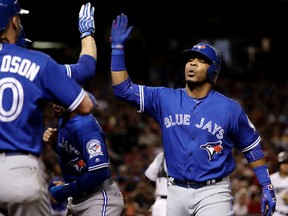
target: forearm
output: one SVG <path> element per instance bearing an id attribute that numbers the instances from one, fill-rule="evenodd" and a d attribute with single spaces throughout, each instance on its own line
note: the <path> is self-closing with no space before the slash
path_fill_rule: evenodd
<path id="1" fill-rule="evenodd" d="M 111 60 L 111 69 L 112 85 L 114 86 L 121 83 L 127 79 L 128 78 L 128 74 L 126 69 L 125 58 L 125 54 L 124 49 L 122 50 L 117 49 L 112 47 Z"/>
<path id="2" fill-rule="evenodd" d="M 119 84 L 128 79 L 129 76 L 126 70 L 124 71 L 116 71 L 118 72 L 111 71 L 112 83 L 113 86 L 115 86 Z"/>
<path id="3" fill-rule="evenodd" d="M 101 185 L 104 181 L 110 177 L 112 176 L 108 167 L 94 171 L 91 171 L 86 173 L 81 179 L 68 183 L 66 183 L 62 185 L 58 185 L 50 189 L 51 194 L 55 200 L 60 201 L 64 200 L 71 196 L 75 196 L 85 192 L 91 191 L 93 189 Z"/>
<path id="4" fill-rule="evenodd" d="M 253 169 L 260 166 L 266 165 L 266 161 L 265 158 L 261 158 L 263 159 L 257 160 L 255 161 L 250 163 L 250 165 L 252 168 Z"/>
<path id="5" fill-rule="evenodd" d="M 95 40 L 92 36 L 86 36 L 85 38 L 81 39 L 81 51 L 80 56 L 84 55 L 85 54 L 89 55 L 93 57 L 97 60 L 97 48 Z"/>

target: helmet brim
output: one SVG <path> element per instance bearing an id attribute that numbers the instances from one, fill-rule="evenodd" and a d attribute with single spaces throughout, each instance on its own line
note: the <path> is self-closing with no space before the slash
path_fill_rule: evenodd
<path id="1" fill-rule="evenodd" d="M 210 66 L 213 63 L 208 56 L 198 51 L 193 50 L 189 49 L 185 50 L 184 50 L 181 55 L 182 60 L 186 63 L 189 59 L 197 57 L 198 58 L 202 59 L 208 63 Z"/>

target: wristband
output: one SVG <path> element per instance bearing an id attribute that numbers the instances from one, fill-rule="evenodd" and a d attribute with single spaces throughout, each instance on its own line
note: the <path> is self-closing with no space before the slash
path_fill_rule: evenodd
<path id="1" fill-rule="evenodd" d="M 75 180 L 74 182 L 63 184 L 64 185 L 55 186 L 50 189 L 50 192 L 53 198 L 59 202 L 66 200 L 68 197 L 76 195 L 78 192 L 77 186 Z"/>
<path id="2" fill-rule="evenodd" d="M 266 185 L 271 184 L 271 181 L 268 170 L 268 166 L 266 165 L 262 165 L 264 166 L 260 166 L 253 169 L 256 176 L 259 182 L 259 183 L 262 187 Z"/>
<path id="3" fill-rule="evenodd" d="M 80 35 L 80 39 L 82 39 L 88 36 L 90 36 L 94 37 L 94 33 L 90 31 L 87 31 L 85 32 Z"/>
<path id="4" fill-rule="evenodd" d="M 125 59 L 125 55 L 124 50 L 114 49 L 112 49 L 111 62 L 111 71 L 121 71 L 126 70 Z"/>

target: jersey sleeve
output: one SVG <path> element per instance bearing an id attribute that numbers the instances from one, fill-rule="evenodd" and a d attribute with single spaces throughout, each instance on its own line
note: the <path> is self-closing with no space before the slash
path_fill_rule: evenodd
<path id="1" fill-rule="evenodd" d="M 92 171 L 103 168 L 109 166 L 109 159 L 106 142 L 106 138 L 102 130 L 102 129 L 94 117 L 90 114 L 90 118 L 81 119 L 86 123 L 82 124 L 82 128 L 78 128 L 78 137 L 80 137 L 80 141 L 87 166 L 88 171 Z"/>
<path id="2" fill-rule="evenodd" d="M 76 64 L 67 64 L 61 65 L 62 71 L 69 77 L 70 77 L 76 81 L 76 82 L 81 84 L 84 83 L 95 76 L 96 68 L 96 59 L 89 55 L 82 55 Z"/>
<path id="3" fill-rule="evenodd" d="M 242 152 L 245 152 L 250 150 L 256 146 L 260 144 L 261 138 L 255 127 L 245 112 L 242 110 L 239 117 L 236 125 L 234 129 L 234 135 L 232 135 L 237 149 Z"/>
<path id="4" fill-rule="evenodd" d="M 85 92 L 81 86 L 77 84 L 75 80 L 71 79 L 65 74 L 63 72 L 60 66 L 54 60 L 50 58 L 46 65 L 46 69 L 43 73 L 41 77 L 41 83 L 43 86 L 43 88 L 48 91 L 43 92 L 45 98 L 65 107 L 70 111 L 74 111 L 82 101 L 85 95 Z"/>

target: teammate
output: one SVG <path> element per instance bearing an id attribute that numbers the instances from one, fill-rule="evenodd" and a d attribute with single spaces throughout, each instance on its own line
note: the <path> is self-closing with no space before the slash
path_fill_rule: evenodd
<path id="1" fill-rule="evenodd" d="M 79 215 L 84 216 L 107 215 L 120 216 L 124 206 L 123 196 L 116 184 L 114 184 L 111 178 L 111 173 L 109 167 L 109 157 L 106 142 L 106 137 L 100 125 L 92 114 L 86 115 L 78 115 L 75 113 L 67 113 L 63 106 L 53 105 L 55 116 L 59 118 L 58 128 L 48 128 L 43 135 L 43 142 L 52 146 L 59 156 L 59 161 L 65 182 L 58 181 L 54 182 L 55 186 L 50 189 L 51 194 L 56 201 L 61 202 L 68 199 L 67 211 L 66 216 L 74 216 Z"/>
<path id="2" fill-rule="evenodd" d="M 278 171 L 272 174 L 271 175 L 271 180 L 275 188 L 275 192 L 277 200 L 277 204 L 276 209 L 274 216 L 284 216 L 288 215 L 288 152 L 283 151 L 278 154 L 277 158 L 279 169 Z"/>
<path id="3" fill-rule="evenodd" d="M 42 168 L 40 156 L 42 151 L 42 147 L 41 136 L 44 130 L 43 125 L 43 113 L 46 102 L 50 101 L 58 103 L 67 108 L 69 112 L 75 112 L 83 114 L 87 114 L 91 112 L 94 106 L 93 102 L 90 97 L 80 85 L 63 73 L 61 67 L 49 56 L 41 52 L 29 50 L 16 45 L 21 29 L 21 25 L 20 14 L 27 13 L 27 11 L 21 9 L 17 0 L 0 0 L 0 87 L 1 91 L 0 104 L 0 171 L 1 175 L 0 182 L 0 215 L 11 216 L 29 216 L 33 215 L 50 216 L 51 212 L 47 186 Z"/>
<path id="4" fill-rule="evenodd" d="M 167 198 L 168 190 L 167 192 L 168 183 L 168 179 L 167 168 L 163 150 L 156 155 L 156 156 L 152 162 L 145 171 L 145 175 L 150 181 L 155 182 L 155 201 L 153 205 L 151 207 L 151 216 L 166 216 Z"/>
<path id="5" fill-rule="evenodd" d="M 59 118 L 59 123 L 58 128 L 48 128 L 43 135 L 43 142 L 52 146 L 59 156 L 60 160 L 60 164 L 65 182 L 61 181 L 55 181 L 55 186 L 50 188 L 50 192 L 54 199 L 59 202 L 66 201 L 69 197 L 67 208 L 66 215 L 80 215 L 84 216 L 95 215 L 120 215 L 124 206 L 123 196 L 118 187 L 112 182 L 111 175 L 109 168 L 109 156 L 107 150 L 105 134 L 95 118 L 92 114 L 88 115 L 77 115 L 77 113 L 68 113 L 64 107 L 54 104 L 53 106 L 55 117 Z M 78 82 L 86 82 L 90 77 L 84 73 L 79 75 L 77 71 L 70 76 Z M 90 8 L 90 2 L 89 7 L 85 7 L 80 13 L 87 13 L 84 11 L 90 11 L 90 17 L 94 17 L 94 7 Z M 94 26 L 94 21 L 92 20 L 84 26 L 90 25 Z"/>
<path id="6" fill-rule="evenodd" d="M 80 33 L 81 45 L 81 50 L 79 58 L 77 64 L 64 64 L 60 65 L 63 73 L 67 74 L 67 76 L 71 77 L 79 83 L 82 84 L 87 80 L 94 77 L 96 68 L 97 52 L 97 48 L 96 43 L 94 37 L 95 30 L 94 11 L 94 7 L 92 7 L 90 1 L 84 5 L 82 5 L 79 13 L 78 28 Z M 31 40 L 27 39 L 25 33 L 24 28 L 21 24 L 21 29 L 20 34 L 16 43 L 22 47 L 28 47 L 28 44 L 32 42 Z"/>
<path id="7" fill-rule="evenodd" d="M 125 58 L 124 45 L 134 26 L 128 26 L 128 17 L 122 13 L 112 22 L 111 33 L 111 71 L 113 90 L 116 97 L 135 107 L 139 113 L 144 113 L 155 119 L 161 128 L 164 151 L 169 177 L 167 205 L 167 216 L 182 215 L 213 216 L 233 215 L 231 190 L 229 176 L 235 168 L 235 162 L 232 155 L 233 148 L 241 151 L 251 165 L 263 190 L 261 211 L 263 215 L 272 215 L 275 210 L 276 202 L 273 186 L 271 182 L 263 152 L 260 143 L 261 139 L 259 134 L 240 105 L 235 101 L 212 89 L 219 75 L 221 64 L 221 60 L 217 51 L 210 44 L 200 43 L 183 52 L 182 56 L 185 63 L 185 87 L 176 89 L 164 87 L 152 87 L 134 84 L 128 75 L 125 64 Z"/>

